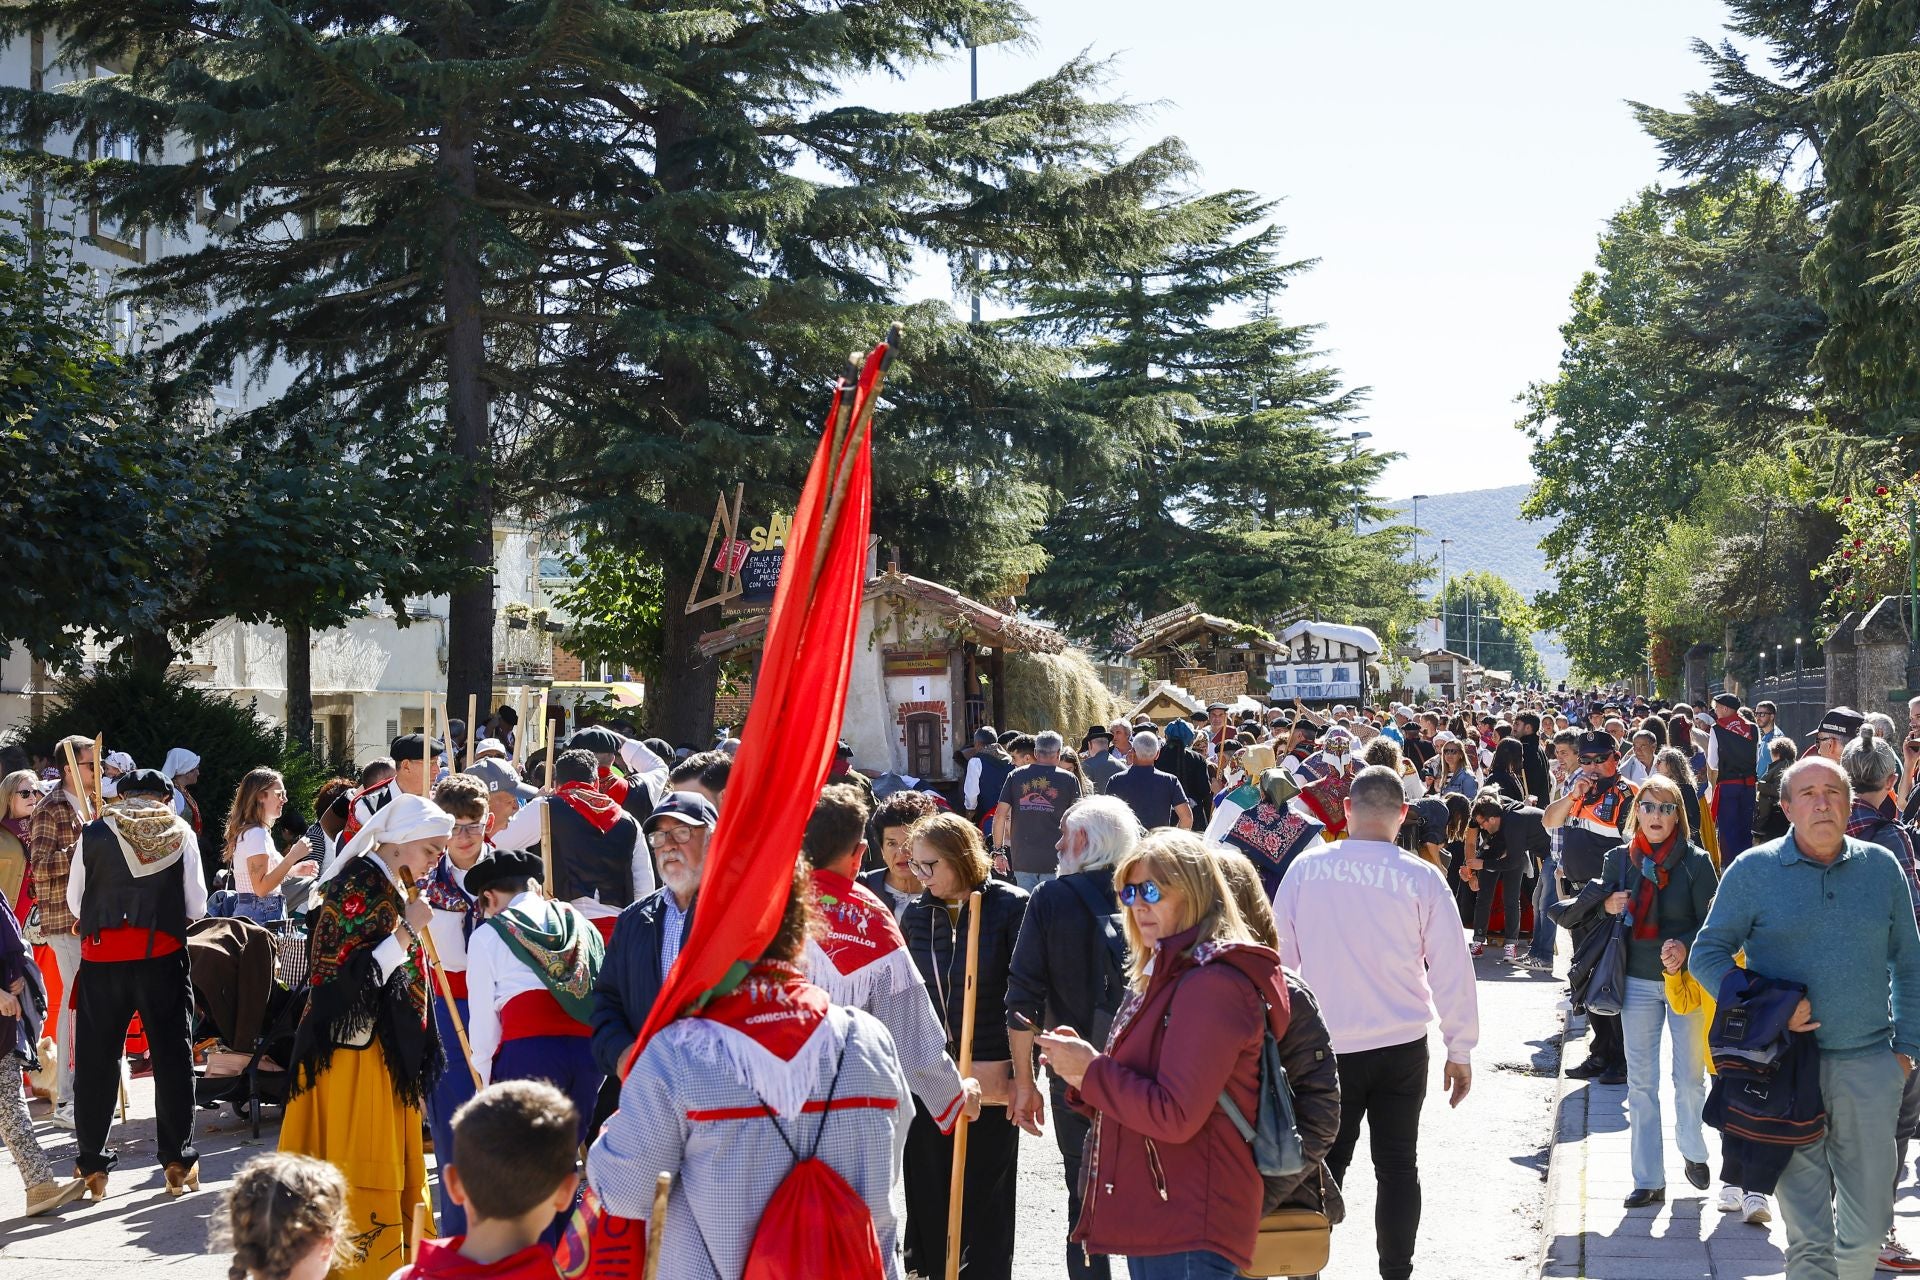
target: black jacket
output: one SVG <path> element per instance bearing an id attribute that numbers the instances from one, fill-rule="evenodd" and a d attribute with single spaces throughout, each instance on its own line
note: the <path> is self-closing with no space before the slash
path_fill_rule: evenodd
<path id="1" fill-rule="evenodd" d="M 1181 744 L 1170 740 L 1164 746 L 1156 763 L 1157 768 L 1176 777 L 1181 783 L 1193 807 L 1193 831 L 1203 831 L 1212 817 L 1212 796 L 1210 772 L 1206 761 Z"/>
<path id="2" fill-rule="evenodd" d="M 1011 1052 L 1004 1015 L 1012 956 L 1028 903 L 1028 893 L 1009 883 L 991 878 L 981 885 L 982 910 L 976 1015 L 973 1038 L 973 1058 L 979 1061 L 1010 1061 Z M 947 1032 L 949 1054 L 960 1057 L 957 1037 L 963 1021 L 965 984 L 965 938 L 971 923 L 963 901 L 957 933 L 950 921 L 945 905 L 929 891 L 909 906 L 900 920 L 908 949 Z"/>
<path id="3" fill-rule="evenodd" d="M 1527 803 L 1543 808 L 1552 800 L 1551 782 L 1547 759 L 1540 744 L 1539 735 L 1518 737 L 1523 749 L 1522 778 L 1528 794 L 1525 798 Z"/>
<path id="4" fill-rule="evenodd" d="M 1335 1055 L 1315 997 L 1302 978 L 1292 970 L 1283 970 L 1289 994 L 1289 1019 L 1286 1033 L 1278 1047 L 1294 1101 L 1296 1128 L 1302 1144 L 1308 1167 L 1282 1188 L 1269 1188 L 1269 1197 L 1278 1189 L 1280 1205 L 1312 1208 L 1325 1212 L 1334 1224 L 1344 1218 L 1344 1206 L 1337 1183 L 1325 1163 L 1341 1124 L 1340 1086 Z"/>
<path id="5" fill-rule="evenodd" d="M 1516 803 L 1503 803 L 1500 829 L 1492 838 L 1482 837 L 1476 842 L 1476 852 L 1489 870 L 1525 869 L 1529 871 L 1544 862 L 1551 852 L 1551 839 L 1543 824 L 1543 811 L 1532 806 Z"/>
<path id="6" fill-rule="evenodd" d="M 1030 897 L 1012 956 L 1005 1006 L 1009 1027 L 1017 1026 L 1013 1014 L 1021 1014 L 1037 1029 L 1067 1025 L 1102 1049 L 1105 1032 L 1127 991 L 1123 965 L 1127 946 L 1111 869 L 1101 868 L 1042 883 Z M 1105 914 L 1098 921 L 1075 883 L 1091 887 Z M 1119 940 L 1120 963 L 1116 963 L 1106 931 L 1110 927 Z"/>
<path id="7" fill-rule="evenodd" d="M 592 1005 L 592 1049 L 597 1066 L 609 1075 L 617 1074 L 621 1058 L 636 1039 L 665 983 L 660 961 L 669 889 L 663 888 L 621 911 L 594 989 Z M 684 944 L 698 906 L 697 896 L 686 916 L 681 940 Z"/>

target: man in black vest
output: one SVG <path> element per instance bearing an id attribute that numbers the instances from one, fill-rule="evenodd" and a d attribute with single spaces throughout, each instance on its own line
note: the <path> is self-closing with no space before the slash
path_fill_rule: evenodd
<path id="1" fill-rule="evenodd" d="M 1752 845 L 1752 829 L 1758 781 L 1758 728 L 1738 714 L 1740 702 L 1734 695 L 1722 693 L 1713 699 L 1715 719 L 1707 745 L 1707 766 L 1714 799 L 1714 817 L 1719 843 L 1720 864 L 1724 867 Z"/>
<path id="2" fill-rule="evenodd" d="M 495 849 L 514 851 L 529 849 L 541 844 L 542 811 L 546 811 L 554 847 L 550 854 L 554 897 L 570 903 L 609 940 L 620 911 L 651 893 L 655 886 L 654 866 L 641 836 L 640 824 L 598 787 L 598 763 L 593 752 L 571 749 L 561 752 L 555 763 L 555 791 L 521 808 L 494 841 Z"/>
<path id="3" fill-rule="evenodd" d="M 96 1200 L 104 1196 L 108 1172 L 118 1157 L 104 1149 L 120 1087 L 120 1064 L 132 1015 L 138 1011 L 148 1042 L 154 1082 L 157 1151 L 170 1195 L 198 1187 L 197 1154 L 193 1146 L 192 996 L 185 941 L 188 922 L 205 915 L 207 896 L 198 843 L 190 827 L 171 811 L 172 785 L 155 770 L 137 770 L 121 779 L 117 797 L 84 830 L 67 885 L 67 905 L 77 920 L 82 953 L 74 993 L 76 1172 Z"/>

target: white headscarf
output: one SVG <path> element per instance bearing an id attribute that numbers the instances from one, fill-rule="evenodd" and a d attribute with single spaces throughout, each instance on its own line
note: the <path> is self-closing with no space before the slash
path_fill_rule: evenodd
<path id="1" fill-rule="evenodd" d="M 200 765 L 202 759 L 199 755 L 184 748 L 174 748 L 169 750 L 160 771 L 170 782 L 181 773 L 190 772 Z"/>
<path id="2" fill-rule="evenodd" d="M 123 751 L 115 751 L 107 754 L 105 761 L 106 765 L 117 768 L 127 773 L 133 772 L 137 767 L 134 759 L 130 754 Z"/>
<path id="3" fill-rule="evenodd" d="M 356 857 L 370 852 L 381 844 L 404 844 L 415 840 L 449 837 L 455 824 L 454 818 L 429 800 L 410 793 L 403 793 L 373 815 L 329 862 L 318 883 L 329 883 Z"/>

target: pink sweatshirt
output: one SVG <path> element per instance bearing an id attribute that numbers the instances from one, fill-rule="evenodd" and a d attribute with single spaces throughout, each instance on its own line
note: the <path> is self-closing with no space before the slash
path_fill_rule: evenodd
<path id="1" fill-rule="evenodd" d="M 1273 901 L 1284 965 L 1298 971 L 1317 998 L 1336 1053 L 1344 1054 L 1406 1043 L 1421 1038 L 1437 1009 L 1448 1062 L 1467 1063 L 1479 1037 L 1476 980 L 1457 909 L 1441 872 L 1389 842 L 1350 839 L 1300 855 L 1281 883 Z"/>

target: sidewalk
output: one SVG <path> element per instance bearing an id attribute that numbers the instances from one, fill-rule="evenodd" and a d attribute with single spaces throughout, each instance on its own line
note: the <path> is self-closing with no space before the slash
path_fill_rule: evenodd
<path id="1" fill-rule="evenodd" d="M 1668 1123 L 1666 1203 L 1628 1212 L 1621 1204 L 1632 1188 L 1624 1086 L 1604 1086 L 1565 1077 L 1565 1067 L 1585 1058 L 1584 1018 L 1573 1018 L 1566 1038 L 1549 1175 L 1541 1277 L 1583 1277 L 1589 1280 L 1763 1280 L 1785 1277 L 1785 1239 L 1776 1201 L 1770 1200 L 1775 1219 L 1765 1227 L 1745 1224 L 1738 1215 L 1717 1212 L 1718 1182 L 1702 1193 L 1688 1184 Z M 1896 1228 L 1910 1247 L 1920 1236 L 1920 1191 L 1908 1181 L 1896 1201 Z M 1718 1134 L 1709 1128 L 1706 1133 L 1713 1171 L 1718 1174 Z M 1671 1093 L 1662 1087 L 1663 1111 L 1670 1117 Z M 1663 1076 L 1670 1060 L 1663 1054 Z"/>

